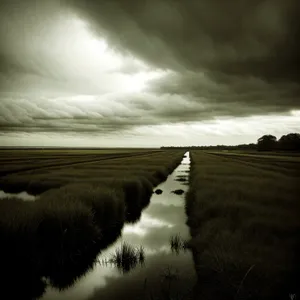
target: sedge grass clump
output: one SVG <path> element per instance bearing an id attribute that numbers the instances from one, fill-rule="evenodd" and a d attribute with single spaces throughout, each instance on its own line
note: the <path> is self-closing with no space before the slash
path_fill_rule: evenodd
<path id="1" fill-rule="evenodd" d="M 181 237 L 178 235 L 173 235 L 175 236 L 171 236 L 170 240 L 171 248 L 174 249 L 178 249 L 181 245 L 182 244 L 181 241 Z"/>
<path id="2" fill-rule="evenodd" d="M 90 209 L 96 225 L 100 229 L 101 233 L 97 241 L 97 245 L 99 249 L 104 249 L 111 243 L 121 234 L 121 230 L 124 224 L 125 212 L 124 195 L 122 190 L 111 186 L 104 186 L 103 183 L 101 185 L 93 184 L 73 184 L 67 185 L 59 189 L 53 190 L 43 194 L 41 201 L 45 201 L 45 199 L 53 198 L 58 205 L 62 201 L 69 201 L 79 203 L 81 203 Z"/>
<path id="3" fill-rule="evenodd" d="M 77 197 L 79 197 L 82 202 L 91 207 L 94 213 L 94 217 L 97 224 L 101 230 L 101 238 L 99 242 L 102 249 L 106 247 L 120 236 L 122 227 L 123 227 L 125 219 L 125 211 L 124 192 L 120 189 L 116 187 L 110 187 L 102 185 L 95 186 L 85 185 L 79 185 L 80 192 L 78 192 Z"/>
<path id="4" fill-rule="evenodd" d="M 9 264 L 15 261 L 15 258 L 20 250 L 23 249 L 23 255 L 26 259 L 26 263 L 35 259 L 34 257 L 36 253 L 35 244 L 36 229 L 41 218 L 36 212 L 34 202 L 26 202 L 20 199 L 12 197 L 13 198 L 5 198 L 0 200 L 0 211 L 1 215 L 0 222 L 0 233 L 1 245 L 0 250 L 2 254 L 0 256 L 2 260 L 4 257 L 4 265 L 6 259 Z M 12 261 L 9 260 L 13 257 Z"/>
<path id="5" fill-rule="evenodd" d="M 110 260 L 110 262 L 116 265 L 118 269 L 125 273 L 129 272 L 131 270 L 136 267 L 138 263 L 143 264 L 145 259 L 145 253 L 143 247 L 136 248 L 125 242 L 121 245 L 121 247 L 117 249 Z"/>
<path id="6" fill-rule="evenodd" d="M 143 246 L 140 246 L 137 251 L 138 255 L 138 259 L 141 265 L 142 264 L 143 264 L 145 260 L 145 252 Z"/>
<path id="7" fill-rule="evenodd" d="M 159 168 L 154 171 L 152 176 L 153 176 L 157 184 L 156 185 L 166 180 L 170 172 L 169 171 L 166 167 L 161 167 Z"/>
<path id="8" fill-rule="evenodd" d="M 19 193 L 27 190 L 28 182 L 29 181 L 25 178 L 20 176 L 14 175 L 10 175 L 0 178 L 0 189 L 1 189 L 6 193 Z"/>
<path id="9" fill-rule="evenodd" d="M 36 203 L 36 207 L 38 208 L 38 212 L 42 217 L 37 229 L 37 244 L 39 255 L 43 263 L 42 275 L 49 278 L 51 283 L 55 286 L 61 288 L 69 286 L 80 276 L 84 274 L 95 261 L 98 251 L 95 246 L 100 237 L 100 230 L 95 221 L 93 211 L 88 206 L 67 194 L 57 194 L 54 192 L 41 197 Z M 51 196 L 57 195 L 57 198 L 51 198 Z"/>
<path id="10" fill-rule="evenodd" d="M 18 299 L 30 299 L 41 296 L 45 290 L 45 286 L 41 280 L 42 262 L 37 246 L 36 232 L 39 222 L 40 215 L 36 214 L 34 203 L 30 202 L 25 202 L 20 199 L 14 198 L 6 198 L 0 200 L 0 212 L 1 216 L 0 221 L 0 263 L 1 267 L 0 271 L 1 281 L 1 291 L 4 295 L 9 293 L 12 298 Z"/>
<path id="11" fill-rule="evenodd" d="M 144 208 L 149 204 L 151 196 L 153 192 L 153 184 L 145 177 L 140 176 L 139 179 L 142 185 L 142 189 L 140 203 L 141 207 Z"/>
<path id="12" fill-rule="evenodd" d="M 173 253 L 174 251 L 177 255 L 182 250 L 184 251 L 188 249 L 189 248 L 189 244 L 187 240 L 184 239 L 178 234 L 174 235 L 173 234 L 170 238 L 170 246 Z"/>
<path id="13" fill-rule="evenodd" d="M 125 197 L 124 198 L 126 210 L 126 214 L 125 219 L 128 222 L 133 223 L 137 221 L 140 217 L 141 215 L 141 211 L 143 207 L 145 200 L 143 200 L 143 196 L 144 194 L 142 181 L 141 181 L 136 178 L 129 178 L 125 179 L 122 179 L 119 183 L 119 184 L 123 189 Z"/>
<path id="14" fill-rule="evenodd" d="M 60 180 L 56 180 L 36 179 L 30 181 L 26 189 L 26 191 L 30 194 L 34 195 L 38 195 L 45 192 L 46 191 L 54 188 L 58 188 L 66 184 L 66 181 Z"/>
<path id="15" fill-rule="evenodd" d="M 101 183 L 102 184 L 71 184 L 66 186 L 61 189 L 64 193 L 68 193 L 71 195 L 75 195 L 76 199 L 78 199 L 88 206 L 92 208 L 97 223 L 101 229 L 111 227 L 118 224 L 122 227 L 124 222 L 124 212 L 125 208 L 124 203 L 124 192 L 120 188 L 105 184 Z"/>

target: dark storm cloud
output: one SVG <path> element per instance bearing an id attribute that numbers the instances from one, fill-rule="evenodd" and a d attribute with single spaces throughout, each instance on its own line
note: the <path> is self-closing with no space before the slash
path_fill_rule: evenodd
<path id="1" fill-rule="evenodd" d="M 105 36 L 112 45 L 125 53 L 129 52 L 157 67 L 174 70 L 174 74 L 156 82 L 150 91 L 170 94 L 191 95 L 199 102 L 216 103 L 226 108 L 225 112 L 236 116 L 245 114 L 258 113 L 283 112 L 300 107 L 299 99 L 300 67 L 300 48 L 298 44 L 300 36 L 300 2 L 296 0 L 268 0 L 264 1 L 212 0 L 186 1 L 167 0 L 135 1 L 112 0 L 99 2 L 91 0 L 74 2 L 80 14 L 90 20 L 92 28 L 99 36 Z M 182 115 L 190 113 L 183 111 Z"/>
<path id="2" fill-rule="evenodd" d="M 125 130 L 140 126 L 182 122 L 190 122 L 211 120 L 215 117 L 230 116 L 234 117 L 285 113 L 294 109 L 300 109 L 299 97 L 300 87 L 299 59 L 300 5 L 299 0 L 243 0 L 151 0 L 147 1 L 135 0 L 72 0 L 58 1 L 10 0 L 0 2 L 0 91 L 25 93 L 20 98 L 0 95 L 0 131 L 8 132 L 21 131 L 27 132 L 40 131 L 112 132 Z M 97 36 L 106 40 L 110 50 L 124 55 L 122 64 L 108 71 L 101 78 L 95 70 L 89 73 L 89 69 L 75 68 L 70 57 L 87 62 L 89 57 L 72 55 L 73 48 L 69 48 L 67 30 L 64 20 L 72 19 L 75 15 L 87 22 L 88 28 Z M 165 75 L 148 83 L 146 92 L 120 95 L 117 90 L 108 100 L 106 94 L 114 89 L 114 82 L 110 76 L 134 75 L 152 69 L 166 70 Z M 53 101 L 49 98 L 31 98 L 25 95 L 27 85 L 33 85 L 38 94 L 47 89 L 58 93 L 66 91 L 75 94 L 101 95 L 100 99 L 76 101 L 65 99 Z"/>
<path id="3" fill-rule="evenodd" d="M 229 74 L 252 75 L 271 80 L 275 79 L 282 80 L 299 80 L 299 56 L 300 51 L 297 41 L 299 37 L 299 13 L 300 5 L 298 0 L 267 0 L 263 1 L 229 0 L 201 0 L 197 1 L 165 0 L 134 1 L 112 0 L 107 1 L 81 0 L 76 4 L 83 14 L 93 22 L 93 29 L 102 35 L 106 35 L 116 47 L 120 47 L 126 51 L 132 51 L 140 57 L 160 67 L 175 68 L 180 67 L 195 70 L 222 71 Z"/>
<path id="4" fill-rule="evenodd" d="M 186 72 L 176 73 L 163 79 L 153 81 L 149 91 L 156 93 L 157 95 L 164 94 L 180 95 L 186 98 L 193 104 L 189 107 L 192 113 L 195 102 L 201 103 L 203 107 L 214 110 L 214 113 L 222 115 L 227 114 L 233 116 L 242 116 L 255 114 L 286 112 L 300 106 L 299 102 L 300 88 L 298 84 L 293 82 L 278 82 L 275 84 L 269 83 L 257 77 L 247 76 L 227 75 L 227 82 L 217 82 L 204 73 L 198 72 Z M 198 109 L 194 106 L 194 112 L 196 115 Z"/>

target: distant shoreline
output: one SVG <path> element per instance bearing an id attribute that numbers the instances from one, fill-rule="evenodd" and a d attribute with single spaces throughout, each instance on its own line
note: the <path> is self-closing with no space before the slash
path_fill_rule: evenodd
<path id="1" fill-rule="evenodd" d="M 39 146 L 28 147 L 16 146 L 0 146 L 0 150 L 10 150 L 14 149 L 21 150 L 32 150 L 41 149 L 49 150 L 53 149 L 58 150 L 103 150 L 125 149 L 156 149 L 161 149 L 158 147 L 61 147 L 49 146 L 45 147 Z"/>

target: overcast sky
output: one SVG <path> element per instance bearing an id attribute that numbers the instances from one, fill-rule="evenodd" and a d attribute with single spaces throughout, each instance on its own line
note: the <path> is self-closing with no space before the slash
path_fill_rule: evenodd
<path id="1" fill-rule="evenodd" d="M 295 0 L 131 0 L 0 0 L 0 145 L 29 146 L 46 146 L 153 147 L 165 145 L 203 145 L 253 143 L 263 134 L 273 134 L 279 138 L 283 134 L 300 131 L 300 51 L 299 47 L 300 31 L 300 0 Z"/>

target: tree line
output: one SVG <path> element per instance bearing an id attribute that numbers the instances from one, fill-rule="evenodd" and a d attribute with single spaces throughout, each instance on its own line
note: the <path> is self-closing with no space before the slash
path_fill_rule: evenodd
<path id="1" fill-rule="evenodd" d="M 244 144 L 234 145 L 227 145 L 205 146 L 193 146 L 179 147 L 173 146 L 161 147 L 161 149 L 174 149 L 178 148 L 183 149 L 188 149 L 211 150 L 246 150 L 269 151 L 295 151 L 300 152 L 300 133 L 290 133 L 286 135 L 283 135 L 279 140 L 273 135 L 267 134 L 269 135 L 264 135 L 257 140 L 257 143 Z"/>

